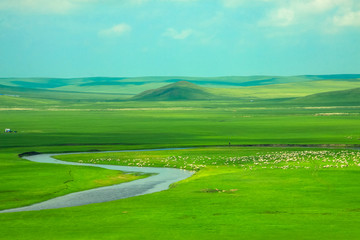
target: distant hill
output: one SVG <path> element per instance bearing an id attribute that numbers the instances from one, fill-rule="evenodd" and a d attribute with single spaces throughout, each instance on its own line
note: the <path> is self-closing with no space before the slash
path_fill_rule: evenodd
<path id="1" fill-rule="evenodd" d="M 260 87 L 266 87 L 281 84 L 285 84 L 308 83 L 306 84 L 316 83 L 323 86 L 323 80 L 330 80 L 334 82 L 349 84 L 355 84 L 360 81 L 360 74 L 339 74 L 335 75 L 310 75 L 288 76 L 233 76 L 211 77 L 168 76 L 126 77 L 96 77 L 74 78 L 0 78 L 0 84 L 9 86 L 36 89 L 42 89 L 62 91 L 84 92 L 136 94 L 140 93 L 146 90 L 158 88 L 174 82 L 185 81 L 193 83 L 203 87 L 219 88 Z M 348 87 L 340 89 L 349 89 Z"/>
<path id="2" fill-rule="evenodd" d="M 212 94 L 207 92 L 206 89 L 195 84 L 185 81 L 180 81 L 175 83 L 174 83 L 155 89 L 148 90 L 134 96 L 131 100 L 157 101 L 167 101 L 188 100 L 200 100 L 213 99 L 215 96 Z"/>
<path id="3" fill-rule="evenodd" d="M 360 87 L 360 74 L 338 74 L 336 75 L 310 75 L 288 76 L 230 76 L 208 77 L 170 76 L 124 77 L 96 77 L 74 78 L 0 78 L 0 94 L 17 94 L 23 97 L 45 98 L 58 99 L 72 99 L 71 95 L 81 98 L 94 99 L 125 99 L 134 96 L 147 90 L 160 88 L 172 83 L 184 81 L 192 83 L 204 88 L 206 93 L 212 94 L 218 96 L 216 99 L 220 98 L 247 99 L 257 99 L 292 98 L 301 97 L 322 92 L 334 91 L 351 89 Z M 73 94 L 74 92 L 89 93 L 88 95 Z M 5 89 L 5 86 L 13 88 Z M 107 95 L 98 95 L 99 93 Z"/>
<path id="4" fill-rule="evenodd" d="M 41 89 L 20 87 L 8 86 L 0 84 L 0 96 L 2 97 L 0 100 L 0 105 L 4 105 L 6 98 L 7 100 L 6 102 L 10 102 L 14 99 L 14 102 L 24 102 L 25 100 L 34 99 L 61 100 L 73 101 L 86 100 L 94 101 L 101 100 L 108 100 L 128 98 L 134 95 L 114 94 L 98 93 L 76 92 L 64 91 Z"/>
<path id="5" fill-rule="evenodd" d="M 335 91 L 320 93 L 298 98 L 290 101 L 290 102 L 294 103 L 305 104 L 320 104 L 325 105 L 323 104 L 340 105 L 360 105 L 360 88 L 356 88 L 352 89 L 339 91 Z"/>

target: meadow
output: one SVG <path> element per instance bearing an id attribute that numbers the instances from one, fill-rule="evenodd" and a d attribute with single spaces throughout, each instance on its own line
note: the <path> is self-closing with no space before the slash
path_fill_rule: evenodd
<path id="1" fill-rule="evenodd" d="M 176 146 L 227 145 L 230 141 L 232 145 L 249 144 L 359 144 L 360 133 L 359 124 L 359 107 L 318 108 L 265 106 L 259 107 L 243 107 L 231 106 L 223 107 L 226 103 L 219 103 L 218 107 L 210 108 L 192 105 L 188 106 L 182 106 L 177 103 L 173 103 L 164 107 L 160 105 L 156 107 L 140 108 L 141 103 L 137 103 L 130 107 L 121 107 L 106 109 L 28 109 L 2 110 L 1 125 L 18 131 L 18 134 L 0 134 L 1 148 L 8 147 L 75 145 L 119 144 L 128 145 L 134 144 Z"/>
<path id="2" fill-rule="evenodd" d="M 342 150 L 311 148 L 305 150 L 300 148 L 269 148 L 223 147 L 221 148 L 201 148 L 171 151 L 131 153 L 112 153 L 100 154 L 94 153 L 75 156 L 61 156 L 61 160 L 118 164 L 139 163 L 143 164 L 154 163 L 159 166 L 168 164 L 166 160 L 173 162 L 175 157 L 182 160 L 176 162 L 182 164 L 195 164 L 197 172 L 194 176 L 175 184 L 168 191 L 105 203 L 63 209 L 5 214 L 1 215 L 4 239 L 46 239 L 50 238 L 61 239 L 117 239 L 121 238 L 132 239 L 196 239 L 200 238 L 249 239 L 262 239 L 266 238 L 287 239 L 357 239 L 359 235 L 359 189 L 358 184 L 360 152 L 352 150 Z"/>
<path id="3" fill-rule="evenodd" d="M 21 86 L 9 86 L 1 88 L 7 95 L 0 96 L 0 127 L 14 129 L 17 133 L 0 133 L 0 209 L 23 206 L 72 192 L 134 180 L 147 176 L 81 166 L 69 166 L 33 163 L 19 158 L 18 154 L 28 152 L 54 153 L 84 151 L 91 153 L 76 155 L 58 156 L 62 160 L 84 163 L 114 164 L 129 166 L 149 166 L 178 168 L 197 171 L 192 177 L 174 184 L 167 191 L 104 203 L 61 209 L 0 214 L 1 227 L 0 239 L 200 239 L 358 239 L 360 235 L 358 228 L 360 221 L 360 188 L 358 184 L 360 169 L 360 106 L 352 99 L 341 96 L 341 104 L 333 103 L 333 96 L 340 97 L 338 92 L 323 96 L 314 95 L 302 101 L 301 97 L 324 91 L 331 91 L 342 84 L 344 90 L 358 87 L 358 80 L 336 81 L 331 79 L 309 82 L 302 88 L 291 89 L 299 85 L 304 77 L 298 77 L 291 80 L 281 78 L 272 80 L 275 84 L 254 86 L 245 81 L 227 79 L 228 83 L 249 84 L 249 88 L 237 89 L 235 84 L 226 89 L 218 89 L 217 93 L 228 95 L 222 99 L 177 101 L 129 101 L 125 98 L 134 94 L 122 95 L 106 92 L 104 86 L 99 93 L 85 92 L 81 93 L 30 88 L 26 90 Z M 148 149 L 168 147 L 195 147 L 182 150 L 116 153 L 95 153 L 102 150 Z M 81 89 L 80 85 L 73 88 L 60 81 L 52 87 L 67 90 Z M 95 86 L 92 80 L 80 80 L 89 87 Z M 238 94 L 247 91 L 247 95 L 238 98 Z M 268 79 L 253 78 L 258 82 Z M 9 96 L 20 93 L 20 97 Z M 154 84 L 162 85 L 160 80 Z"/>
<path id="4" fill-rule="evenodd" d="M 175 150 L 148 152 L 106 153 L 97 154 L 91 153 L 87 154 L 65 155 L 54 158 L 62 160 L 83 163 L 105 164 L 131 166 L 148 167 L 162 167 L 177 168 L 196 171 L 209 167 L 234 167 L 251 170 L 266 169 L 284 169 L 315 168 L 319 169 L 324 168 L 335 168 L 360 167 L 360 152 L 350 150 L 304 149 L 291 147 L 287 149 L 286 148 L 232 147 L 222 147 L 194 148 L 183 150 Z"/>

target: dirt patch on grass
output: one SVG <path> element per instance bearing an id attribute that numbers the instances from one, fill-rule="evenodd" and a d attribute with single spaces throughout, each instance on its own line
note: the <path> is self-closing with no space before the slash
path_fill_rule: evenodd
<path id="1" fill-rule="evenodd" d="M 204 189 L 200 190 L 200 192 L 205 193 L 234 193 L 239 190 L 237 189 L 232 189 L 228 190 L 220 189 L 214 188 L 216 189 Z"/>
<path id="2" fill-rule="evenodd" d="M 313 115 L 318 116 L 330 116 L 345 115 L 350 115 L 350 113 L 317 113 Z"/>

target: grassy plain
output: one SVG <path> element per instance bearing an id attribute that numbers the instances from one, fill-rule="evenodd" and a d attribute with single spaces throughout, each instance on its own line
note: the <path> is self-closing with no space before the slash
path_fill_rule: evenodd
<path id="1" fill-rule="evenodd" d="M 196 171 L 209 167 L 233 167 L 251 170 L 266 169 L 297 169 L 301 168 L 310 169 L 335 168 L 356 167 L 360 167 L 360 152 L 351 150 L 312 148 L 301 148 L 291 147 L 285 148 L 263 147 L 236 147 L 229 146 L 225 147 L 219 147 L 193 148 L 182 150 L 173 150 L 146 152 L 95 153 L 55 156 L 55 158 L 66 161 L 85 163 L 106 164 L 132 166 L 147 167 L 163 167 L 178 168 Z"/>
<path id="2" fill-rule="evenodd" d="M 198 171 L 193 177 L 173 185 L 168 191 L 105 203 L 64 209 L 0 214 L 1 227 L 0 239 L 247 239 L 358 239 L 360 235 L 358 228 L 360 222 L 359 152 L 355 150 L 301 148 L 235 147 L 235 145 L 273 145 L 277 144 L 354 146 L 360 144 L 360 105 L 345 101 L 340 105 L 326 102 L 318 103 L 311 100 L 293 102 L 294 98 L 325 91 L 345 89 L 358 87 L 359 81 L 323 80 L 319 77 L 305 77 L 311 80 L 301 86 L 302 77 L 291 79 L 256 78 L 250 80 L 246 89 L 217 89 L 218 94 L 229 94 L 223 100 L 203 101 L 124 101 L 125 95 L 97 93 L 58 92 L 47 89 L 0 88 L 6 95 L 0 95 L 0 127 L 17 130 L 16 134 L 0 133 L 0 209 L 22 206 L 72 192 L 131 180 L 142 176 L 124 175 L 115 171 L 84 167 L 30 163 L 17 157 L 19 153 L 32 151 L 51 152 L 139 149 L 169 147 L 208 146 L 212 147 L 172 151 L 131 153 L 91 154 L 79 156 L 61 156 L 63 160 L 104 163 L 101 159 L 111 159 L 110 164 L 179 167 Z M 71 90 L 80 89 L 82 83 L 95 90 L 96 84 L 80 79 L 78 86 L 63 85 L 61 80 L 52 87 Z M 277 86 L 273 85 L 260 85 L 275 81 Z M 229 83 L 237 81 L 231 78 L 226 78 Z M 7 96 L 20 93 L 21 97 Z M 213 147 L 227 146 L 230 141 L 233 147 Z M 334 95 L 330 94 L 327 98 L 332 99 Z"/>
<path id="3" fill-rule="evenodd" d="M 61 156 L 60 159 L 89 161 L 95 158 L 113 158 L 115 164 L 119 163 L 116 159 L 146 161 L 161 163 L 161 160 L 173 156 L 184 158 L 192 163 L 195 158 L 201 158 L 203 167 L 192 177 L 174 185 L 168 191 L 105 203 L 64 209 L 4 214 L 0 215 L 2 221 L 3 235 L 8 239 L 124 239 L 214 239 L 218 238 L 229 239 L 357 239 L 359 235 L 359 188 L 358 184 L 360 152 L 351 150 L 343 151 L 339 150 L 307 149 L 307 154 L 303 155 L 303 149 L 285 148 L 209 148 L 160 152 L 89 154 L 78 156 Z M 345 165 L 345 158 L 349 166 L 341 168 Z M 226 166 L 225 161 L 233 162 Z M 242 163 L 233 165 L 237 160 Z M 293 159 L 287 162 L 289 155 Z M 221 162 L 221 158 L 228 159 Z M 334 167 L 325 167 L 330 164 Z M 245 156 L 258 156 L 254 158 Z M 219 160 L 217 164 L 212 163 Z M 294 167 L 284 167 L 290 165 Z"/>
<path id="4" fill-rule="evenodd" d="M 125 174 L 119 171 L 91 168 L 93 167 L 82 167 L 34 163 L 21 159 L 17 155 L 19 151 L 26 149 L 7 149 L 0 152 L 0 167 L 1 183 L 0 197 L 0 210 L 5 209 L 29 205 L 34 203 L 39 202 L 70 193 L 98 187 L 106 186 L 134 180 L 139 178 L 146 177 L 143 175 Z"/>
<path id="5" fill-rule="evenodd" d="M 240 107 L 219 103 L 218 107 L 213 108 L 189 103 L 184 107 L 173 103 L 163 107 L 159 103 L 157 107 L 140 107 L 142 103 L 136 103 L 132 107 L 101 109 L 61 109 L 43 110 L 39 109 L 19 110 L 5 110 L 1 111 L 0 125 L 18 131 L 18 134 L 0 134 L 1 147 L 41 146 L 72 145 L 122 144 L 161 145 L 191 146 L 212 145 L 227 145 L 229 141 L 234 145 L 245 144 L 360 144 L 359 116 L 360 107 L 308 108 L 267 106 L 259 107 Z"/>

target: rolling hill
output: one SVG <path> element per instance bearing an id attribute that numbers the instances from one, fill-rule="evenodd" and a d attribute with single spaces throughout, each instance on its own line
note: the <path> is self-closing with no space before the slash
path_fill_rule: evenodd
<path id="1" fill-rule="evenodd" d="M 288 76 L 237 76 L 203 77 L 175 76 L 158 76 L 136 77 L 96 77 L 74 78 L 0 78 L 0 84 L 8 86 L 35 89 L 43 89 L 60 91 L 81 92 L 127 94 L 138 94 L 146 90 L 162 87 L 168 84 L 183 81 L 194 83 L 202 87 L 221 88 L 233 89 L 238 88 L 257 88 L 265 89 L 272 86 L 288 84 L 292 85 L 303 84 L 302 83 L 319 85 L 325 89 L 320 92 L 336 90 L 343 90 L 353 88 L 360 87 L 360 74 L 339 74 L 337 75 L 310 75 Z M 327 89 L 327 82 L 331 82 L 335 84 L 343 85 L 343 88 Z"/>
<path id="2" fill-rule="evenodd" d="M 185 81 L 180 81 L 175 83 L 174 83 L 155 89 L 148 90 L 134 96 L 131 100 L 157 101 L 167 101 L 188 100 L 199 100 L 214 99 L 216 96 L 206 91 L 206 89 L 195 84 Z"/>
<path id="3" fill-rule="evenodd" d="M 292 103 L 307 104 L 312 104 L 333 105 L 360 105 L 360 88 L 355 88 L 353 89 L 337 91 L 333 91 L 321 93 L 313 94 L 308 96 L 302 97 L 290 101 L 288 101 Z"/>
<path id="4" fill-rule="evenodd" d="M 119 93 L 120 94 L 95 93 L 87 92 L 77 92 L 63 91 L 43 89 L 33 88 L 20 87 L 8 86 L 0 84 L 0 96 L 16 97 L 20 102 L 19 98 L 38 99 L 56 100 L 75 101 L 83 100 L 90 101 L 109 100 L 118 99 L 122 99 L 130 97 L 134 95 L 123 94 Z M 2 98 L 2 102 L 3 100 L 6 98 Z"/>
<path id="5" fill-rule="evenodd" d="M 104 100 L 109 101 L 126 100 L 138 94 L 133 100 L 140 98 L 145 98 L 144 92 L 165 87 L 169 84 L 185 81 L 194 84 L 199 87 L 204 87 L 200 91 L 195 89 L 187 91 L 190 95 L 189 99 L 212 99 L 216 98 L 231 99 L 243 99 L 247 100 L 256 99 L 286 99 L 303 97 L 314 94 L 333 91 L 346 90 L 360 87 L 360 74 L 338 74 L 336 75 L 310 75 L 288 76 L 239 76 L 205 77 L 167 76 L 133 77 L 97 77 L 73 78 L 0 78 L 0 94 L 13 95 L 18 95 L 22 97 L 73 101 L 71 100 L 88 100 L 93 101 Z M 172 94 L 180 99 L 188 99 L 179 89 Z M 168 100 L 170 98 L 164 93 L 154 98 L 154 96 L 148 98 Z"/>

